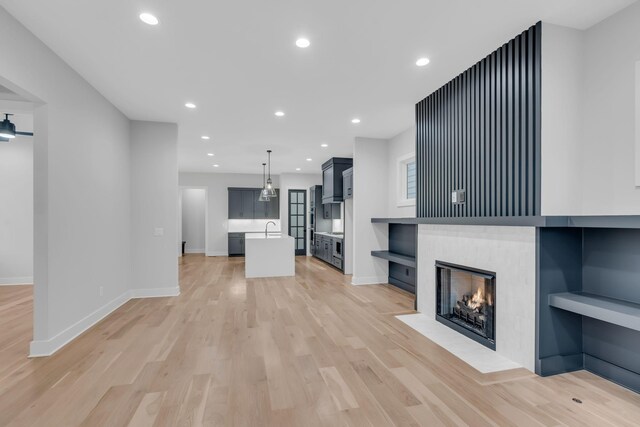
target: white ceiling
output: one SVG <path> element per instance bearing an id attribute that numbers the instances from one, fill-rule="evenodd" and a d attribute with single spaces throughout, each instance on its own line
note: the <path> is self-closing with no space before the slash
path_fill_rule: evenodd
<path id="1" fill-rule="evenodd" d="M 268 148 L 273 149 L 273 172 L 319 172 L 321 163 L 332 156 L 351 156 L 354 136 L 389 138 L 410 127 L 414 118 L 414 104 L 505 42 L 539 20 L 584 29 L 613 14 L 636 0 L 288 0 L 186 1 L 164 0 L 0 0 L 0 4 L 49 46 L 131 119 L 179 122 L 180 171 L 260 173 Z M 161 23 L 154 27 L 143 24 L 137 17 L 143 10 L 157 15 Z M 302 35 L 310 39 L 311 47 L 299 50 L 293 42 Z M 428 56 L 432 62 L 422 69 L 415 66 L 417 57 Z M 197 103 L 196 111 L 183 108 L 186 101 Z M 287 113 L 282 119 L 273 115 L 277 109 Z M 349 121 L 356 116 L 363 120 L 356 126 Z M 201 140 L 200 135 L 212 136 L 208 143 Z"/>

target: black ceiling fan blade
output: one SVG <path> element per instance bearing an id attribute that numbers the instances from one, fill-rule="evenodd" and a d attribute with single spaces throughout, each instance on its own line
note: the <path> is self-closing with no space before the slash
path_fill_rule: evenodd
<path id="1" fill-rule="evenodd" d="M 15 134 L 17 135 L 28 136 L 32 136 L 35 135 L 31 132 L 22 132 L 16 131 Z"/>

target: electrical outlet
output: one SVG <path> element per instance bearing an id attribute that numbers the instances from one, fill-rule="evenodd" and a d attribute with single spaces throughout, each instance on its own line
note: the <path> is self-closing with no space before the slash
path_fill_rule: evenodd
<path id="1" fill-rule="evenodd" d="M 103 292 L 104 290 L 102 286 L 100 286 L 99 289 L 99 296 L 103 297 L 101 296 L 103 296 Z"/>
<path id="2" fill-rule="evenodd" d="M 465 203 L 466 195 L 466 191 L 462 189 L 458 190 L 454 190 L 451 194 L 451 203 L 454 204 L 461 204 Z"/>

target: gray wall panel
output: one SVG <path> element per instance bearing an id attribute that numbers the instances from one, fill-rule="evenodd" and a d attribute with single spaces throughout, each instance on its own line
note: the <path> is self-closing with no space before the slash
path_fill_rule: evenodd
<path id="1" fill-rule="evenodd" d="M 541 24 L 538 23 L 509 42 L 439 89 L 416 105 L 418 177 L 417 217 L 535 216 L 540 214 L 540 144 Z M 451 193 L 455 190 L 466 190 L 466 203 L 458 205 L 451 204 Z"/>

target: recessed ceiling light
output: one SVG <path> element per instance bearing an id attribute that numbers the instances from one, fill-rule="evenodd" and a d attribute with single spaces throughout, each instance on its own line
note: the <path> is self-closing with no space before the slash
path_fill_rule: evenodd
<path id="1" fill-rule="evenodd" d="M 312 158 L 307 158 L 306 160 L 307 162 L 311 162 L 312 160 Z"/>
<path id="2" fill-rule="evenodd" d="M 350 121 L 354 124 L 357 124 L 361 122 L 362 121 L 358 118 L 355 118 Z"/>
<path id="3" fill-rule="evenodd" d="M 276 110 L 275 115 L 279 117 L 282 117 L 286 114 L 282 111 L 277 111 Z"/>
<path id="4" fill-rule="evenodd" d="M 196 107 L 196 105 L 194 103 L 188 102 L 186 104 L 185 102 L 185 107 L 191 109 L 195 109 Z"/>
<path id="5" fill-rule="evenodd" d="M 219 168 L 219 164 L 214 164 L 213 167 L 217 168 L 218 166 Z"/>
<path id="6" fill-rule="evenodd" d="M 306 48 L 310 46 L 310 42 L 308 39 L 304 38 L 300 38 L 296 40 L 296 46 L 298 46 L 300 48 Z"/>
<path id="7" fill-rule="evenodd" d="M 205 140 L 210 140 L 210 137 L 205 135 L 204 135 L 200 137 L 202 138 L 200 139 Z"/>
<path id="8" fill-rule="evenodd" d="M 208 156 L 214 156 L 214 153 L 207 153 Z"/>
<path id="9" fill-rule="evenodd" d="M 416 65 L 420 67 L 422 67 L 428 65 L 430 61 L 428 58 L 424 57 L 421 58 L 420 58 L 416 61 Z"/>
<path id="10" fill-rule="evenodd" d="M 156 26 L 159 22 L 159 20 L 154 15 L 144 12 L 146 13 L 141 13 L 139 16 L 140 20 L 149 25 Z"/>
<path id="11" fill-rule="evenodd" d="M 324 148 L 328 147 L 328 144 L 327 143 L 323 143 L 322 142 L 321 147 Z"/>
<path id="12" fill-rule="evenodd" d="M 298 171 L 301 171 L 301 168 L 297 168 L 294 170 Z"/>

